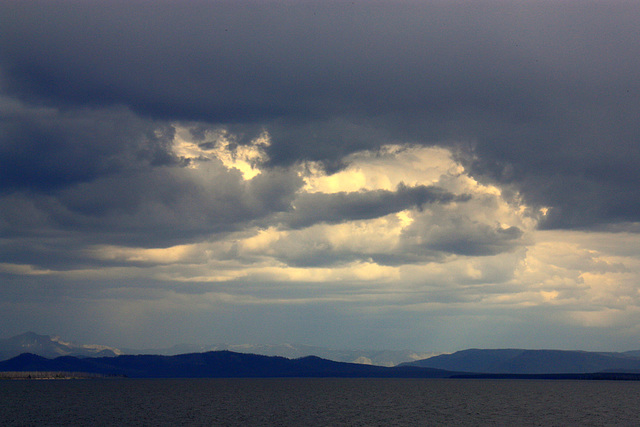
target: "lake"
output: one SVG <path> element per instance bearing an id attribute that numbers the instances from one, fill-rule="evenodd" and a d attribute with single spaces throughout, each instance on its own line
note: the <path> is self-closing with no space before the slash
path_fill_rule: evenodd
<path id="1" fill-rule="evenodd" d="M 414 379 L 92 379 L 88 380 L 0 380 L 0 424 L 5 426 L 82 425 L 128 425 L 151 426 L 169 425 L 252 426 L 339 426 L 464 425 L 584 425 L 640 425 L 640 382 L 611 381 Z"/>

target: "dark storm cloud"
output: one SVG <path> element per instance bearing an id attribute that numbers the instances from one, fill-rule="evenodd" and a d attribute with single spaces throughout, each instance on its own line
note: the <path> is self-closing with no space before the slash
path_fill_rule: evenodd
<path id="1" fill-rule="evenodd" d="M 459 155 L 473 175 L 513 186 L 522 191 L 528 204 L 552 207 L 545 227 L 580 227 L 640 220 L 640 195 L 634 183 L 640 182 L 640 79 L 639 3 L 633 2 L 434 2 L 424 3 L 394 2 L 189 2 L 4 2 L 0 11 L 0 65 L 4 95 L 20 102 L 68 111 L 125 105 L 138 115 L 156 120 L 184 120 L 226 125 L 249 134 L 266 129 L 273 137 L 268 151 L 271 165 L 286 165 L 301 160 L 318 160 L 331 170 L 339 169 L 346 154 L 395 142 L 465 146 L 471 149 Z M 7 163 L 24 166 L 31 160 L 50 169 L 57 182 L 83 180 L 110 167 L 100 160 L 90 165 L 67 159 L 55 159 L 67 172 L 63 178 L 46 160 L 49 153 L 67 150 L 70 157 L 106 159 L 102 152 L 75 144 L 67 135 L 65 120 L 55 129 L 33 127 L 14 117 L 4 124 L 2 151 Z M 32 171 L 20 181 L 16 169 L 1 172 L 7 185 L 43 188 L 44 179 Z M 162 142 L 149 137 L 151 149 L 164 162 Z M 119 151 L 110 158 L 118 164 Z"/>
<path id="2" fill-rule="evenodd" d="M 420 234 L 425 242 L 422 246 L 433 251 L 472 256 L 481 256 L 494 255 L 512 250 L 522 244 L 521 238 L 523 234 L 522 230 L 513 226 L 508 228 L 492 227 L 485 224 L 465 224 L 464 222 L 452 221 L 451 227 L 447 228 L 439 227 L 433 227 L 434 230 L 421 230 Z"/>
<path id="3" fill-rule="evenodd" d="M 144 169 L 154 166 L 176 164 L 180 162 L 169 151 L 173 135 L 173 128 L 164 124 L 141 119 L 124 108 L 94 109 L 78 109 L 60 110 L 55 108 L 29 107 L 19 102 L 0 98 L 0 126 L 2 130 L 0 144 L 0 192 L 5 193 L 18 190 L 49 191 L 112 174 Z"/>
<path id="4" fill-rule="evenodd" d="M 422 186 L 408 187 L 404 185 L 399 185 L 396 191 L 381 190 L 352 192 L 342 192 L 329 194 L 323 193 L 305 193 L 298 196 L 293 203 L 294 211 L 285 217 L 284 223 L 294 228 L 303 228 L 318 223 L 337 223 L 358 220 L 373 219 L 404 210 L 416 208 L 421 209 L 427 204 L 436 203 L 448 203 L 455 200 L 462 201 L 467 200 L 468 196 L 457 196 L 437 187 Z"/>
<path id="5" fill-rule="evenodd" d="M 54 231 L 75 234 L 83 244 L 111 243 L 146 247 L 165 246 L 199 239 L 212 234 L 235 231 L 251 222 L 276 212 L 288 209 L 296 191 L 302 183 L 296 174 L 275 169 L 260 175 L 249 181 L 244 181 L 239 172 L 231 172 L 223 166 L 209 162 L 210 172 L 207 177 L 216 184 L 212 187 L 199 185 L 194 180 L 189 169 L 161 170 L 140 174 L 124 174 L 95 180 L 39 197 L 31 197 L 15 194 L 3 198 L 4 208 L 0 210 L 0 222 L 5 236 L 24 235 L 47 237 Z"/>

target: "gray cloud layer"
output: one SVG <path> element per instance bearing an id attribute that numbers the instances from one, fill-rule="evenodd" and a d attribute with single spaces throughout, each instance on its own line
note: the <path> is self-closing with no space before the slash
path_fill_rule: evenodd
<path id="1" fill-rule="evenodd" d="M 475 150 L 467 162 L 475 174 L 517 186 L 531 203 L 553 207 L 546 227 L 583 227 L 639 219 L 640 199 L 633 183 L 640 182 L 640 125 L 636 118 L 640 109 L 639 4 L 631 2 L 585 3 L 491 2 L 368 3 L 316 2 L 277 3 L 193 2 L 187 6 L 173 2 L 34 2 L 3 2 L 1 12 L 0 56 L 3 91 L 15 100 L 63 109 L 55 123 L 41 123 L 47 117 L 4 116 L 2 186 L 55 187 L 71 180 L 88 179 L 120 165 L 124 152 L 147 158 L 151 162 L 169 162 L 162 142 L 145 130 L 130 128 L 141 124 L 109 126 L 105 118 L 86 110 L 84 119 L 64 117 L 75 108 L 126 106 L 141 116 L 161 120 L 185 119 L 232 126 L 247 136 L 267 128 L 274 139 L 269 151 L 272 164 L 287 164 L 302 159 L 320 160 L 333 169 L 345 154 L 397 140 L 429 144 L 465 144 Z M 98 143 L 84 144 L 89 125 Z M 34 171 L 24 174 L 26 162 L 36 162 Z M 124 136 L 131 145 L 126 148 L 119 145 Z M 74 161 L 89 156 L 93 162 Z"/>
<path id="2" fill-rule="evenodd" d="M 336 223 L 347 221 L 376 218 L 407 209 L 415 208 L 422 209 L 425 204 L 432 203 L 446 203 L 456 200 L 466 200 L 469 196 L 456 196 L 436 187 L 421 186 L 410 188 L 404 185 L 400 185 L 395 192 L 380 190 L 364 192 L 326 194 L 322 193 L 309 193 L 303 194 L 296 198 L 293 212 L 285 218 L 285 223 L 295 228 L 302 227 L 307 227 L 319 222 Z"/>
<path id="3" fill-rule="evenodd" d="M 218 322 L 232 332 L 280 330 L 272 325 L 305 323 L 297 337 L 334 321 L 333 331 L 350 343 L 349 322 L 385 344 L 390 338 L 431 333 L 446 337 L 463 330 L 473 337 L 479 329 L 509 328 L 525 307 L 532 307 L 530 317 L 549 323 L 545 311 L 584 325 L 607 326 L 605 336 L 618 325 L 637 325 L 637 236 L 640 219 L 640 31 L 640 2 L 432 1 L 428 2 L 256 1 L 18 1 L 0 0 L 0 273 L 2 280 L 0 322 L 22 328 L 27 311 L 42 325 L 57 321 L 77 330 L 84 328 L 74 316 L 62 320 L 58 313 L 70 311 L 115 335 L 141 320 L 140 335 L 157 329 L 157 320 L 180 312 L 173 336 L 180 339 L 196 318 L 203 330 Z M 384 179 L 361 189 L 341 184 L 333 191 L 309 193 L 305 177 L 328 179 L 316 188 L 331 189 L 330 177 L 313 174 L 317 165 L 329 172 L 345 171 L 360 160 L 364 176 L 386 168 Z M 595 243 L 570 229 L 616 231 L 616 242 L 591 251 Z M 248 152 L 261 173 L 248 179 L 234 162 Z M 548 240 L 538 247 L 527 239 L 537 226 Z M 445 148 L 438 153 L 423 149 L 416 155 L 415 146 Z M 547 217 L 538 223 L 538 208 L 549 208 Z M 403 156 L 409 172 L 391 161 Z M 433 165 L 415 166 L 433 154 Z M 507 322 L 493 314 L 503 311 L 511 316 Z M 220 147 L 220 134 L 229 145 Z"/>

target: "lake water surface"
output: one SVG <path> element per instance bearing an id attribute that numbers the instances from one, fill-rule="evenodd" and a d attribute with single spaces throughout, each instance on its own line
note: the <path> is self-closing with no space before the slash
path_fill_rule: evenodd
<path id="1" fill-rule="evenodd" d="M 106 379 L 102 380 L 60 380 L 0 381 L 0 425 L 12 426 L 73 425 L 115 425 L 166 426 L 173 425 L 250 426 L 333 426 L 516 425 L 560 426 L 573 425 L 640 425 L 640 382 L 606 381 L 375 379 Z"/>

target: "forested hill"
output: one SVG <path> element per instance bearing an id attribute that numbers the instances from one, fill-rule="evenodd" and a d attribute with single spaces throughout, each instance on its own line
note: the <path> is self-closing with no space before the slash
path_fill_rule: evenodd
<path id="1" fill-rule="evenodd" d="M 205 378 L 228 377 L 367 377 L 390 378 L 446 378 L 456 373 L 437 369 L 410 367 L 386 367 L 330 361 L 313 356 L 296 359 L 221 351 L 195 353 L 172 356 L 150 355 L 123 355 L 115 357 L 96 357 L 80 358 L 66 356 L 49 359 L 32 354 L 26 353 L 0 363 L 0 371 L 58 371 L 96 373 L 104 375 L 123 376 L 135 378 Z"/>

